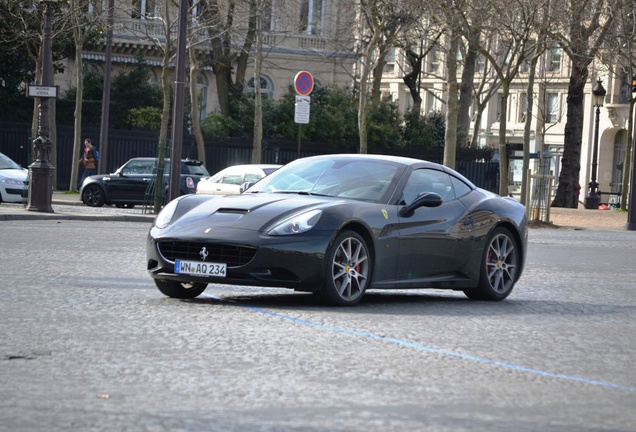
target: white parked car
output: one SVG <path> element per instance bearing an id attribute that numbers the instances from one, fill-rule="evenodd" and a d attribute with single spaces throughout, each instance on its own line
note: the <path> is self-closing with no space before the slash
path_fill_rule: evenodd
<path id="1" fill-rule="evenodd" d="M 266 176 L 277 170 L 282 165 L 268 164 L 247 164 L 231 166 L 222 170 L 211 177 L 203 179 L 199 181 L 196 189 L 196 193 L 201 194 L 229 195 L 241 194 L 241 186 L 245 183 L 254 183 Z"/>
<path id="2" fill-rule="evenodd" d="M 0 152 L 0 202 L 15 203 L 26 203 L 28 196 L 28 179 L 29 171 L 21 166 L 5 155 Z"/>

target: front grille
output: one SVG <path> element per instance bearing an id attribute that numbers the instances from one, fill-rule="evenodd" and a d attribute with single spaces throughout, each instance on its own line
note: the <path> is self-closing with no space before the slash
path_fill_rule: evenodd
<path id="1" fill-rule="evenodd" d="M 161 241 L 158 245 L 159 251 L 164 258 L 173 262 L 177 259 L 186 260 L 203 261 L 200 253 L 205 246 L 207 254 L 205 262 L 210 262 L 225 263 L 230 267 L 235 267 L 244 265 L 250 262 L 256 254 L 256 248 L 223 244 L 196 242 L 170 241 Z"/>

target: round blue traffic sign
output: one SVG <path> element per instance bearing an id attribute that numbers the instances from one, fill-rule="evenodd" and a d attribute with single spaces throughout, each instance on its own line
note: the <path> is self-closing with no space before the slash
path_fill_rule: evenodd
<path id="1" fill-rule="evenodd" d="M 296 74 L 294 81 L 294 87 L 296 91 L 299 95 L 304 96 L 308 95 L 313 91 L 314 81 L 312 76 L 309 72 L 305 71 L 301 71 Z"/>

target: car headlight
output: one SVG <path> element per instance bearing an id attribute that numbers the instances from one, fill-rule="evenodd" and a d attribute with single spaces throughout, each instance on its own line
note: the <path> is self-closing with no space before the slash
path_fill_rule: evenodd
<path id="1" fill-rule="evenodd" d="M 169 225 L 174 215 L 179 203 L 180 199 L 174 199 L 167 204 L 160 212 L 157 216 L 154 223 L 157 228 L 162 229 Z"/>
<path id="2" fill-rule="evenodd" d="M 284 220 L 273 228 L 267 233 L 270 235 L 292 235 L 306 232 L 312 229 L 318 221 L 322 213 L 322 210 L 316 209 L 296 214 Z"/>
<path id="3" fill-rule="evenodd" d="M 21 186 L 25 184 L 24 181 L 22 181 L 10 178 L 0 178 L 0 182 L 3 183 L 10 185 L 19 185 Z"/>

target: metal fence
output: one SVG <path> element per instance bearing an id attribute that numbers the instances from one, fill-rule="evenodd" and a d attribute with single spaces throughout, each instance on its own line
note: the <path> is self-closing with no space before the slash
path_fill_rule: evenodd
<path id="1" fill-rule="evenodd" d="M 158 132 L 109 130 L 108 163 L 105 172 L 113 172 L 132 157 L 157 156 Z M 490 154 L 489 150 L 469 149 L 458 149 L 456 166 L 456 170 L 480 187 L 498 193 L 499 187 L 499 163 L 490 161 Z M 233 140 L 221 142 L 206 141 L 206 167 L 211 175 L 230 165 L 251 163 L 252 142 Z M 30 124 L 9 124 L 0 122 L 0 151 L 26 168 L 31 164 L 32 142 Z M 281 140 L 267 140 L 263 142 L 262 163 L 286 164 L 299 157 L 338 152 L 326 146 L 314 143 L 302 144 L 300 154 L 296 142 Z M 69 189 L 71 168 L 80 159 L 80 154 L 73 155 L 73 126 L 57 126 L 57 161 L 50 161 L 56 167 L 56 189 L 65 190 Z M 421 149 L 398 149 L 386 153 L 423 159 L 439 163 L 443 162 L 443 149 L 425 151 Z M 197 159 L 197 148 L 193 137 L 184 135 L 182 149 L 182 158 Z M 82 140 L 90 137 L 100 150 L 99 136 L 101 131 L 96 127 L 83 127 L 82 132 Z"/>

